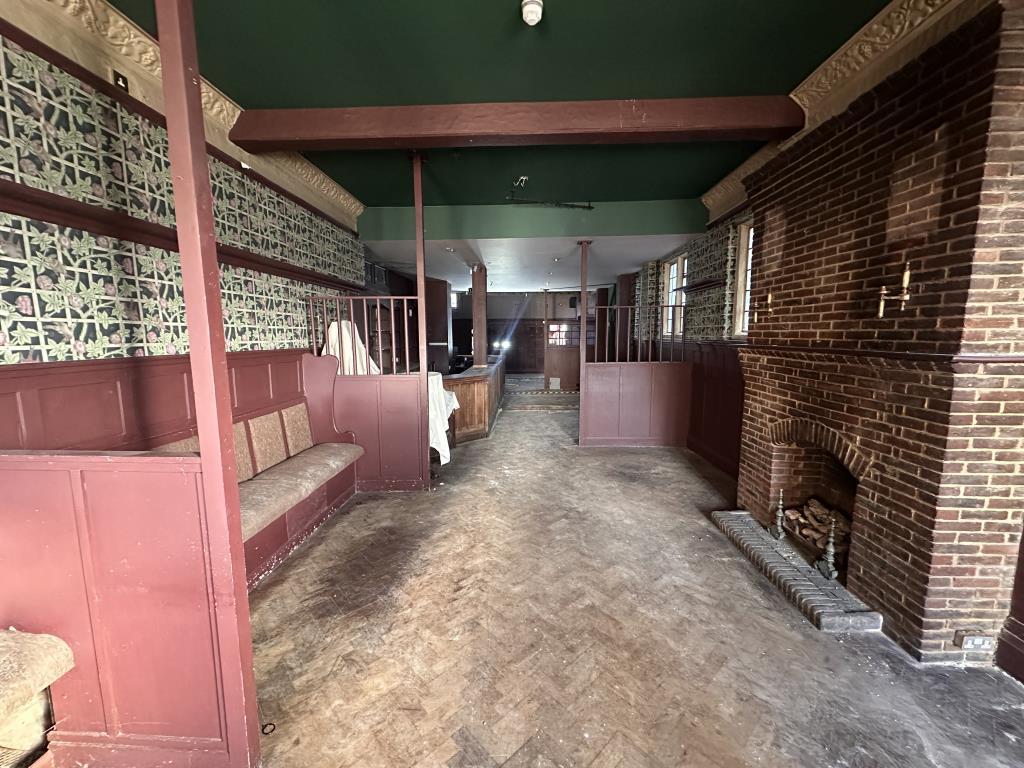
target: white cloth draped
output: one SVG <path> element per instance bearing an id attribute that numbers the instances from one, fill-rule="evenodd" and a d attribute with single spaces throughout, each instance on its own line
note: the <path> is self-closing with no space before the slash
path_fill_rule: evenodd
<path id="1" fill-rule="evenodd" d="M 450 462 L 450 451 L 446 433 L 448 426 L 448 421 L 452 413 L 460 407 L 456 395 L 443 387 L 443 378 L 440 372 L 428 372 L 428 420 L 429 442 L 430 447 L 437 450 L 440 458 L 440 463 L 444 465 Z"/>
<path id="2" fill-rule="evenodd" d="M 349 320 L 341 320 L 340 324 L 336 321 L 331 322 L 328 329 L 327 341 L 321 354 L 333 355 L 339 359 L 339 374 L 348 375 L 379 375 L 381 371 L 377 363 L 369 356 L 357 329 Z"/>
<path id="3" fill-rule="evenodd" d="M 381 369 L 367 352 L 358 330 L 349 320 L 330 322 L 326 343 L 321 354 L 335 356 L 339 361 L 338 375 L 381 375 Z M 428 372 L 428 421 L 429 445 L 438 451 L 442 465 L 449 463 L 451 459 L 446 432 L 451 414 L 460 407 L 454 392 L 444 389 L 442 375 L 438 372 Z"/>

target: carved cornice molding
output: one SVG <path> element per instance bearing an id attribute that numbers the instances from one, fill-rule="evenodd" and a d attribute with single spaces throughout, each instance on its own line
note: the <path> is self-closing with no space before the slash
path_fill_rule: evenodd
<path id="1" fill-rule="evenodd" d="M 806 123 L 802 130 L 769 152 L 759 151 L 715 185 L 701 198 L 714 219 L 745 202 L 744 178 L 827 120 L 841 113 L 857 98 L 870 90 L 991 4 L 994 0 L 894 0 L 789 94 L 806 112 Z"/>
<path id="2" fill-rule="evenodd" d="M 109 79 L 111 66 L 121 69 L 133 80 L 133 96 L 163 114 L 160 54 L 157 42 L 105 0 L 10 0 L 11 11 L 4 10 L 10 21 L 104 79 Z M 249 155 L 229 141 L 228 133 L 241 111 L 241 107 L 204 79 L 202 83 L 202 98 L 207 130 L 207 140 L 216 147 L 327 214 L 353 228 L 364 207 L 357 199 L 298 153 L 282 153 L 260 157 Z M 44 20 L 43 13 L 48 6 L 51 11 Z"/>
<path id="3" fill-rule="evenodd" d="M 701 200 L 709 212 L 709 220 L 714 221 L 743 205 L 746 200 L 746 192 L 743 181 L 746 175 L 761 167 L 781 151 L 779 143 L 775 142 L 763 147 L 702 196 Z"/>

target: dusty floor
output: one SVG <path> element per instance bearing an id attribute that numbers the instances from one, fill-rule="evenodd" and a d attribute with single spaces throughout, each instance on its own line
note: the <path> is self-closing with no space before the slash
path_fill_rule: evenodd
<path id="1" fill-rule="evenodd" d="M 267 768 L 374 766 L 549 767 L 734 766 L 897 768 L 1007 768 L 1024 765 L 1024 688 L 997 671 L 918 667 L 880 635 L 855 639 L 820 634 L 748 564 L 703 515 L 728 504 L 729 483 L 694 457 L 669 450 L 577 449 L 575 412 L 503 412 L 490 439 L 459 446 L 437 489 L 429 494 L 362 497 L 315 536 L 252 595 L 258 681 L 263 719 L 277 725 L 262 741 Z"/>
<path id="2" fill-rule="evenodd" d="M 507 411 L 524 410 L 579 411 L 580 396 L 578 391 L 565 391 L 545 389 L 543 375 L 525 374 L 509 374 L 506 378 L 506 391 L 502 407 Z"/>

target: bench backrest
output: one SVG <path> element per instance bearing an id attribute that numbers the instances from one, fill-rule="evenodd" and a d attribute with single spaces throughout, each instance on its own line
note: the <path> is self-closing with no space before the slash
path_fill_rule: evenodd
<path id="1" fill-rule="evenodd" d="M 313 446 L 307 404 L 304 401 L 259 415 L 241 419 L 233 424 L 233 432 L 238 480 L 242 482 Z M 198 436 L 192 436 L 152 448 L 156 452 L 199 452 Z"/>

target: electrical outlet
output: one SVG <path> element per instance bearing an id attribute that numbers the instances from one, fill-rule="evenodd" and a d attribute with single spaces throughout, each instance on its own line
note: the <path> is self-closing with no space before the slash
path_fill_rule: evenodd
<path id="1" fill-rule="evenodd" d="M 990 651 L 994 649 L 994 636 L 984 634 L 979 630 L 957 630 L 954 636 L 954 646 L 958 647 L 965 651 Z"/>
<path id="2" fill-rule="evenodd" d="M 124 75 L 116 70 L 112 70 L 112 82 L 127 93 L 131 92 L 130 91 L 128 78 Z"/>

